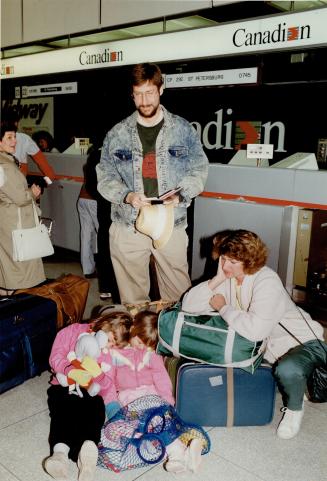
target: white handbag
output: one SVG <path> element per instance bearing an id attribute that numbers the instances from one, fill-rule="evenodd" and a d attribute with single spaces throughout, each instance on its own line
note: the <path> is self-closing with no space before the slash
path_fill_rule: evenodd
<path id="1" fill-rule="evenodd" d="M 51 255 L 54 253 L 54 249 L 50 239 L 48 228 L 44 224 L 40 223 L 34 202 L 32 201 L 35 223 L 35 227 L 29 228 L 22 228 L 21 215 L 21 211 L 18 207 L 18 220 L 17 229 L 12 231 L 13 253 L 13 261 L 26 261 Z"/>

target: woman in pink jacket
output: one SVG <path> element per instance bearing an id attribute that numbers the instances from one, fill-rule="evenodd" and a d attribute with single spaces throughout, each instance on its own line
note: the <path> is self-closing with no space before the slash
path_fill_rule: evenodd
<path id="1" fill-rule="evenodd" d="M 48 390 L 48 403 L 51 421 L 49 439 L 51 456 L 46 459 L 44 464 L 46 472 L 58 480 L 68 479 L 69 458 L 78 463 L 79 471 L 78 481 L 92 481 L 95 471 L 98 454 L 97 445 L 100 439 L 101 429 L 105 420 L 105 403 L 117 399 L 111 364 L 110 348 L 114 345 L 125 345 L 129 339 L 129 332 L 132 322 L 132 317 L 126 312 L 115 312 L 99 318 L 88 324 L 72 324 L 58 332 L 53 345 L 49 361 L 52 372 L 51 386 Z M 72 359 L 77 341 L 86 333 L 93 333 L 96 337 L 100 333 L 106 344 L 101 343 L 101 349 L 96 361 L 103 368 L 102 372 L 97 371 L 96 377 L 92 376 L 92 382 L 97 383 L 99 392 L 90 394 L 86 388 L 81 388 L 79 396 L 68 387 L 59 384 L 57 376 L 65 375 L 74 379 L 73 375 L 76 364 Z"/>

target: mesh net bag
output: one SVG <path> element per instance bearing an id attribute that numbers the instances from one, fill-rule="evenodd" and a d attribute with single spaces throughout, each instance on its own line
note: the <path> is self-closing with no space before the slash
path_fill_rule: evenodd
<path id="1" fill-rule="evenodd" d="M 151 395 L 139 398 L 121 409 L 112 420 L 106 422 L 102 430 L 99 446 L 98 466 L 117 472 L 158 463 L 165 457 L 166 451 L 165 447 L 178 438 L 186 445 L 196 437 L 202 440 L 203 447 L 202 454 L 206 454 L 210 448 L 210 441 L 207 434 L 200 426 L 184 423 L 178 415 L 174 407 L 165 402 L 160 396 Z"/>

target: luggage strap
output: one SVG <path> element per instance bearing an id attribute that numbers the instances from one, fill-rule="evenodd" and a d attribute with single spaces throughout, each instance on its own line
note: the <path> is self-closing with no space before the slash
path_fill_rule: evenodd
<path id="1" fill-rule="evenodd" d="M 229 367 L 226 369 L 227 381 L 227 416 L 226 427 L 232 427 L 234 424 L 234 372 L 233 368 Z"/>

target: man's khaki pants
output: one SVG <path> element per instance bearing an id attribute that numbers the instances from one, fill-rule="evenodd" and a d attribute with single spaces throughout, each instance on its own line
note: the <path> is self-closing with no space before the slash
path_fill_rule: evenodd
<path id="1" fill-rule="evenodd" d="M 149 300 L 150 283 L 149 270 L 150 255 L 154 255 L 158 283 L 161 299 L 175 301 L 179 300 L 181 296 L 191 285 L 188 273 L 187 252 L 188 238 L 184 227 L 174 228 L 172 235 L 167 244 L 162 249 L 154 249 L 151 238 L 129 227 L 113 222 L 110 228 L 110 248 L 112 261 L 122 303 L 142 303 Z"/>

